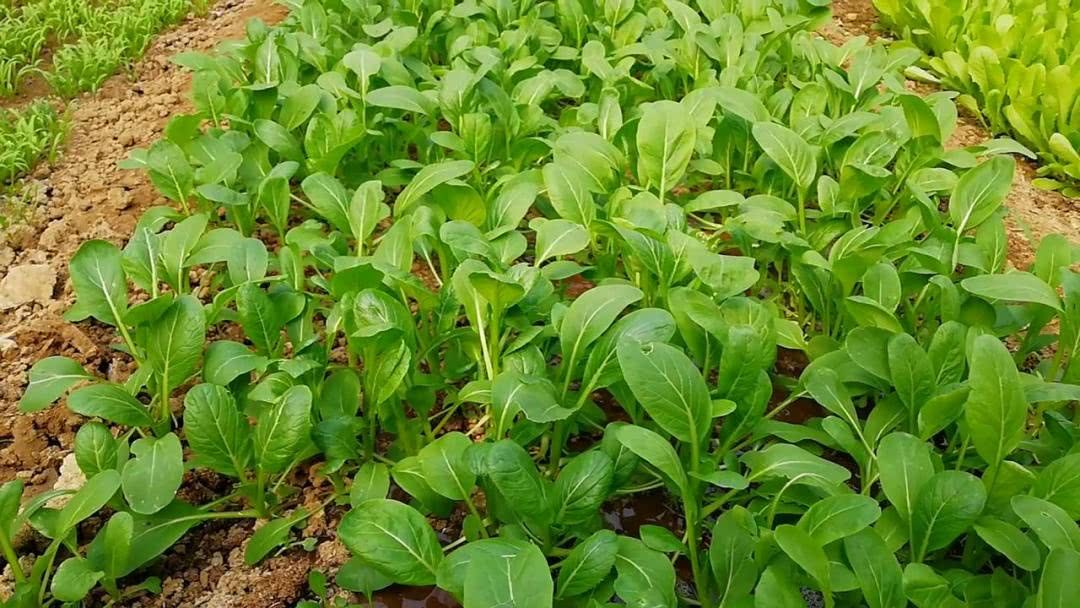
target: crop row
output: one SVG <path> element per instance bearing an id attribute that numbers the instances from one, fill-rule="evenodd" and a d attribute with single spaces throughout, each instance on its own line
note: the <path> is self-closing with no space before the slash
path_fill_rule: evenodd
<path id="1" fill-rule="evenodd" d="M 9 186 L 16 177 L 31 170 L 36 163 L 45 159 L 53 159 L 65 139 L 66 121 L 47 101 L 39 101 L 17 110 L 0 109 L 0 188 Z"/>
<path id="2" fill-rule="evenodd" d="M 891 0 L 873 0 L 889 27 L 931 55 L 929 62 L 935 80 L 962 94 L 958 101 L 983 118 L 994 133 L 1013 133 L 1022 143 L 1034 149 L 1044 161 L 1037 184 L 1073 196 L 1080 195 L 1077 184 L 1080 179 L 1080 35 L 1080 3 L 1075 0 L 998 0 L 991 2 L 908 3 Z"/>
<path id="3" fill-rule="evenodd" d="M 840 48 L 812 34 L 829 16 L 820 2 L 631 0 L 532 2 L 297 0 L 279 28 L 251 21 L 244 42 L 175 59 L 193 71 L 194 113 L 173 117 L 160 141 L 125 160 L 176 206 L 147 210 L 123 250 L 105 241 L 87 241 L 72 259 L 70 273 L 77 300 L 67 319 L 109 324 L 136 370 L 124 383 L 100 379 L 69 358 L 49 357 L 34 366 L 21 408 L 34 412 L 59 401 L 88 419 L 75 437 L 74 456 L 88 480 L 61 509 L 44 507 L 57 491 L 20 504 L 20 482 L 0 487 L 0 544 L 19 582 L 12 606 L 106 594 L 118 601 L 154 587 L 136 574 L 201 521 L 266 518 L 246 546 L 249 564 L 290 546 L 291 530 L 325 509 L 353 558 L 335 576 L 338 587 L 366 594 L 393 585 L 437 585 L 471 608 L 501 605 L 803 606 L 801 589 L 815 589 L 829 607 L 1066 606 L 1080 567 L 1080 493 L 1075 404 L 1080 395 L 1080 286 L 1073 247 L 1059 235 L 1044 240 L 1030 269 L 1007 271 L 1004 213 L 1019 144 L 1006 138 L 946 151 L 957 112 L 947 93 L 919 97 L 906 91 L 902 73 L 920 54 L 854 41 Z M 683 518 L 679 530 L 647 525 L 637 537 L 605 529 L 599 511 L 608 500 L 662 489 Z M 190 504 L 176 496 L 191 468 L 208 469 L 234 481 L 233 490 L 208 504 Z M 20 567 L 12 538 L 23 523 L 50 539 L 30 570 Z M 460 538 L 443 545 L 427 517 L 461 520 Z M 106 506 L 111 517 L 95 531 L 77 525 Z M 316 492 L 297 471 L 315 470 L 329 482 Z M 813 413 L 806 421 L 782 419 L 796 403 Z M 679 586 L 676 564 L 686 564 L 690 580 Z"/>
<path id="4" fill-rule="evenodd" d="M 181 19 L 193 10 L 205 10 L 205 3 L 199 0 L 30 0 L 0 15 L 0 96 L 14 95 L 25 78 L 36 73 L 46 81 L 54 93 L 67 98 L 94 89 L 125 63 L 141 55 L 155 34 Z M 46 69 L 40 69 L 45 53 L 55 44 Z"/>

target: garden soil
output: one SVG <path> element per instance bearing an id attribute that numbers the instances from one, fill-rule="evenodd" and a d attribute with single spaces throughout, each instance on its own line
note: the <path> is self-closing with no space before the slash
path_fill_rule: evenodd
<path id="1" fill-rule="evenodd" d="M 204 17 L 192 18 L 161 37 L 129 74 L 114 77 L 97 93 L 71 102 L 72 132 L 65 151 L 56 165 L 39 169 L 32 177 L 36 201 L 16 224 L 0 234 L 0 482 L 20 477 L 34 493 L 57 485 L 75 487 L 82 481 L 68 454 L 80 419 L 59 406 L 31 415 L 19 414 L 17 404 L 33 362 L 50 355 L 67 355 L 109 379 L 122 380 L 132 371 L 129 359 L 111 348 L 112 330 L 89 322 L 69 325 L 61 316 L 74 300 L 66 265 L 81 242 L 97 237 L 122 245 L 142 211 L 165 202 L 141 173 L 117 169 L 117 165 L 133 148 L 149 146 L 159 135 L 171 115 L 189 110 L 189 75 L 170 62 L 170 57 L 182 51 L 209 50 L 222 41 L 242 37 L 247 19 L 258 17 L 271 24 L 284 17 L 286 9 L 267 0 L 222 0 Z M 250 569 L 243 564 L 243 546 L 252 533 L 252 523 L 215 522 L 200 526 L 172 548 L 150 573 L 162 578 L 163 594 L 138 598 L 123 604 L 132 607 L 278 608 L 293 605 L 305 592 L 308 573 L 314 568 L 331 572 L 349 557 L 333 534 L 340 512 L 332 510 L 309 520 L 303 535 L 319 541 L 311 552 L 297 546 Z M 1080 242 L 1080 212 L 1075 201 L 1033 187 L 1034 165 L 1022 161 L 1008 203 L 1009 259 L 1016 268 L 1027 268 L 1033 258 L 1033 246 L 1043 235 L 1058 232 Z M 834 5 L 835 22 L 822 33 L 838 43 L 857 35 L 881 37 L 870 0 L 840 0 Z M 428 592 L 383 595 L 376 605 L 392 608 L 450 605 L 446 596 Z M 219 495 L 229 483 L 211 474 L 189 474 L 183 491 L 189 499 Z M 962 147 L 988 138 L 975 117 L 963 116 L 951 144 Z M 316 505 L 330 489 L 307 482 L 303 502 Z M 661 512 L 654 519 L 662 525 L 669 516 Z"/>

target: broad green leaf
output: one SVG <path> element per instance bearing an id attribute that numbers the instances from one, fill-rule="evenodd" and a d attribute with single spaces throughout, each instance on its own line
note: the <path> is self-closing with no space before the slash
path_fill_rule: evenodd
<path id="1" fill-rule="evenodd" d="M 1076 583 L 1080 574 L 1080 552 L 1061 548 L 1055 548 L 1048 554 L 1040 580 L 1034 604 L 1035 608 L 1064 608 L 1075 605 Z"/>
<path id="2" fill-rule="evenodd" d="M 1080 526 L 1062 509 L 1053 503 L 1033 496 L 1020 495 L 1012 498 L 1011 503 L 1013 510 L 1020 518 L 1038 537 L 1042 543 L 1051 549 L 1062 548 L 1080 552 Z"/>
<path id="3" fill-rule="evenodd" d="M 628 449 L 657 470 L 668 480 L 674 484 L 674 489 L 684 494 L 688 487 L 688 479 L 684 468 L 675 450 L 669 442 L 658 434 L 648 429 L 634 425 L 629 424 L 618 426 L 615 431 L 615 437 Z"/>
<path id="4" fill-rule="evenodd" d="M 351 202 L 347 192 L 343 185 L 334 177 L 325 173 L 316 173 L 306 177 L 300 185 L 311 204 L 321 216 L 337 229 L 348 232 L 351 228 L 350 217 Z"/>
<path id="5" fill-rule="evenodd" d="M 936 573 L 931 567 L 920 563 L 910 563 L 905 567 L 903 575 L 903 586 L 906 597 L 918 608 L 963 608 L 968 605 L 953 596 L 949 580 Z"/>
<path id="6" fill-rule="evenodd" d="M 398 196 L 393 206 L 394 216 L 400 218 L 411 212 L 420 201 L 423 196 L 439 185 L 460 177 L 472 171 L 475 165 L 472 161 L 461 160 L 459 161 L 445 161 L 423 167 L 413 178 L 405 188 Z"/>
<path id="7" fill-rule="evenodd" d="M 400 85 L 393 85 L 369 91 L 364 100 L 372 106 L 394 109 L 426 115 L 431 112 L 435 104 L 424 94 L 412 87 Z"/>
<path id="8" fill-rule="evenodd" d="M 521 551 L 511 556 L 497 554 L 490 552 L 479 552 L 469 564 L 464 581 L 464 603 L 470 607 L 483 608 L 494 608 L 508 606 L 524 608 L 552 608 L 554 587 L 547 561 L 539 547 L 528 542 Z"/>
<path id="9" fill-rule="evenodd" d="M 510 439 L 504 439 L 493 444 L 487 454 L 485 474 L 498 491 L 513 507 L 516 512 L 541 523 L 549 523 L 553 515 L 549 485 L 541 476 L 536 464 L 522 446 Z"/>
<path id="10" fill-rule="evenodd" d="M 1036 571 L 1041 566 L 1041 557 L 1038 548 L 1032 540 L 1014 525 L 996 518 L 984 516 L 974 524 L 974 528 L 979 537 L 995 550 L 1004 555 L 1011 561 L 1022 569 L 1029 571 Z"/>
<path id="11" fill-rule="evenodd" d="M 848 563 L 854 572 L 865 600 L 871 608 L 904 608 L 907 604 L 904 594 L 902 572 L 898 561 L 874 529 L 864 529 L 843 539 L 843 544 Z"/>
<path id="12" fill-rule="evenodd" d="M 543 262 L 549 259 L 579 252 L 590 244 L 590 237 L 588 231 L 581 225 L 571 221 L 562 219 L 541 221 L 536 227 L 535 265 L 539 266 Z"/>
<path id="13" fill-rule="evenodd" d="M 829 561 L 821 545 L 800 528 L 786 524 L 777 527 L 774 531 L 774 538 L 779 546 L 789 557 L 812 577 L 821 587 L 822 593 L 829 594 L 831 590 L 831 581 L 829 571 Z"/>
<path id="14" fill-rule="evenodd" d="M 994 469 L 1015 449 L 1024 436 L 1024 428 L 1027 416 L 1027 405 L 1013 358 L 1003 343 L 994 336 L 983 335 L 976 338 L 971 349 L 969 384 L 971 388 L 965 408 L 965 416 L 971 437 L 972 444 L 978 454 Z"/>
<path id="15" fill-rule="evenodd" d="M 58 534 L 57 538 L 63 538 L 78 524 L 98 511 L 114 496 L 121 485 L 121 474 L 114 470 L 103 471 L 92 477 L 74 494 L 56 516 L 53 528 Z"/>
<path id="16" fill-rule="evenodd" d="M 182 295 L 149 327 L 149 345 L 147 349 L 147 362 L 157 375 L 163 389 L 162 394 L 167 395 L 185 382 L 197 371 L 204 345 L 207 326 L 204 312 L 200 303 L 194 296 Z"/>
<path id="17" fill-rule="evenodd" d="M 589 191 L 587 180 L 580 178 L 575 170 L 564 161 L 557 161 L 545 165 L 542 170 L 543 183 L 552 206 L 561 218 L 589 228 L 595 219 L 597 211 L 592 195 Z"/>
<path id="18" fill-rule="evenodd" d="M 1074 453 L 1051 462 L 1039 472 L 1032 488 L 1033 495 L 1051 502 L 1057 505 L 1066 511 L 1073 520 L 1080 519 L 1080 454 Z"/>
<path id="19" fill-rule="evenodd" d="M 677 185 L 685 172 L 694 150 L 695 130 L 685 107 L 675 101 L 658 101 L 645 104 L 641 107 L 642 115 L 637 127 L 636 140 L 638 152 L 638 178 L 646 187 L 655 188 L 660 198 Z"/>
<path id="20" fill-rule="evenodd" d="M 843 467 L 814 455 L 792 444 L 776 443 L 763 450 L 748 452 L 741 458 L 750 470 L 748 480 L 752 482 L 772 477 L 779 477 L 791 480 L 797 479 L 806 483 L 832 489 L 845 483 L 850 478 L 850 472 Z"/>
<path id="21" fill-rule="evenodd" d="M 650 549 L 639 540 L 628 536 L 618 536 L 616 541 L 618 546 L 615 566 L 617 574 L 614 588 L 617 595 L 629 604 L 648 606 L 675 606 L 675 571 L 668 557 L 662 553 Z"/>
<path id="22" fill-rule="evenodd" d="M 822 546 L 853 535 L 873 524 L 882 513 L 876 501 L 868 496 L 853 494 L 847 494 L 828 497 L 818 501 L 811 505 L 799 520 L 798 525 L 817 542 Z"/>
<path id="23" fill-rule="evenodd" d="M 986 499 L 986 489 L 982 482 L 972 475 L 959 471 L 944 471 L 936 474 L 926 481 L 918 494 L 912 514 L 911 528 L 912 532 L 911 544 L 916 558 L 920 561 L 929 552 L 944 548 L 969 529 L 982 512 Z"/>
<path id="24" fill-rule="evenodd" d="M 195 456 L 194 463 L 235 478 L 242 478 L 251 464 L 252 456 L 251 428 L 229 391 L 223 387 L 209 384 L 201 384 L 192 388 L 185 396 L 183 417 L 185 436 Z"/>
<path id="25" fill-rule="evenodd" d="M 148 427 L 154 423 L 146 406 L 136 399 L 121 386 L 109 383 L 102 383 L 85 387 L 72 392 L 67 401 L 68 409 L 87 417 L 99 417 L 114 423 L 134 427 Z"/>
<path id="26" fill-rule="evenodd" d="M 929 446 L 917 437 L 904 433 L 893 433 L 882 438 L 877 452 L 881 486 L 885 495 L 904 521 L 909 521 L 921 490 L 935 472 Z"/>
<path id="27" fill-rule="evenodd" d="M 1057 294 L 1052 287 L 1034 275 L 1026 272 L 1015 271 L 1003 274 L 987 274 L 968 278 L 961 281 L 961 286 L 970 293 L 994 301 L 999 300 L 1041 304 L 1056 310 L 1061 310 L 1061 304 Z"/>
<path id="28" fill-rule="evenodd" d="M 40 410 L 50 405 L 58 399 L 72 387 L 80 382 L 94 378 L 86 372 L 83 367 L 70 358 L 59 356 L 51 356 L 36 362 L 31 369 L 29 375 L 29 382 L 19 404 L 19 409 L 24 412 L 32 412 Z"/>
<path id="29" fill-rule="evenodd" d="M 83 599 L 103 576 L 103 572 L 94 570 L 88 560 L 78 556 L 65 559 L 57 569 L 51 582 L 50 589 L 54 598 L 66 602 L 76 602 Z"/>
<path id="30" fill-rule="evenodd" d="M 559 568 L 556 599 L 562 599 L 581 595 L 593 589 L 609 575 L 615 564 L 618 547 L 616 534 L 609 530 L 599 530 L 580 543 L 576 544 Z"/>
<path id="31" fill-rule="evenodd" d="M 618 344 L 617 352 L 624 379 L 630 387 L 635 397 L 653 421 L 673 436 L 683 442 L 700 443 L 706 436 L 712 423 L 711 404 L 708 388 L 701 373 L 691 360 L 679 349 L 664 343 L 643 344 L 627 339 Z"/>
<path id="32" fill-rule="evenodd" d="M 390 488 L 390 479 L 389 470 L 384 463 L 366 462 L 359 468 L 353 478 L 353 482 L 350 491 L 350 504 L 354 507 L 367 500 L 386 498 Z"/>
<path id="33" fill-rule="evenodd" d="M 385 499 L 372 499 L 359 504 L 345 515 L 338 528 L 339 537 L 351 552 L 388 575 L 397 583 L 411 585 L 430 585 L 435 583 L 436 573 L 442 554 L 436 535 L 422 514 L 411 507 L 396 501 Z"/>
<path id="34" fill-rule="evenodd" d="M 127 461 L 122 471 L 122 486 L 125 497 L 134 512 L 145 515 L 156 513 L 172 502 L 183 480 L 184 465 L 183 458 L 183 449 L 177 436 L 171 432 L 158 439 L 147 437 L 135 441 L 131 447 L 132 459 Z"/>
<path id="35" fill-rule="evenodd" d="M 266 357 L 255 354 L 243 344 L 227 340 L 219 340 L 211 343 L 207 349 L 203 370 L 203 378 L 208 382 L 222 386 L 227 386 L 239 377 L 249 374 L 254 371 L 264 372 L 269 362 Z"/>
<path id="36" fill-rule="evenodd" d="M 736 506 L 719 516 L 712 530 L 712 541 L 708 551 L 710 567 L 716 581 L 718 594 L 721 606 L 728 606 L 748 595 L 754 587 L 754 581 L 757 577 L 757 566 L 752 558 L 757 539 L 757 526 L 752 514 L 742 506 Z"/>
<path id="37" fill-rule="evenodd" d="M 303 522 L 309 515 L 306 509 L 300 508 L 285 517 L 269 521 L 257 529 L 248 541 L 245 548 L 244 561 L 245 565 L 252 566 L 260 561 L 273 550 L 285 544 L 288 540 L 291 530 L 294 526 Z"/>
<path id="38" fill-rule="evenodd" d="M 958 234 L 962 234 L 967 230 L 978 226 L 996 212 L 1003 202 L 1011 186 L 1015 164 L 1014 160 L 1007 156 L 995 156 L 965 173 L 958 181 L 949 199 L 949 215 Z"/>
<path id="39" fill-rule="evenodd" d="M 285 470 L 289 464 L 310 440 L 312 395 L 310 389 L 305 386 L 296 386 L 288 390 L 272 405 L 262 410 L 258 416 L 253 434 L 254 462 L 262 471 L 270 473 L 279 473 Z"/>
<path id="40" fill-rule="evenodd" d="M 562 320 L 559 329 L 560 344 L 568 374 L 572 372 L 577 363 L 586 353 L 588 347 L 603 335 L 625 308 L 642 299 L 644 295 L 640 289 L 629 285 L 614 284 L 595 287 L 584 293 L 574 300 Z"/>
<path id="41" fill-rule="evenodd" d="M 791 179 L 800 190 L 808 191 L 817 177 L 817 160 L 815 150 L 799 134 L 784 126 L 770 122 L 759 122 L 753 125 L 752 131 L 754 138 L 768 157 Z"/>
<path id="42" fill-rule="evenodd" d="M 576 456 L 560 471 L 553 488 L 554 504 L 556 508 L 554 521 L 565 526 L 579 525 L 591 520 L 596 514 L 603 503 L 611 494 L 614 472 L 612 459 L 600 450 L 593 450 Z"/>
<path id="43" fill-rule="evenodd" d="M 79 429 L 75 437 L 74 451 L 77 464 L 84 475 L 91 477 L 104 470 L 117 469 L 119 464 L 119 447 L 120 441 L 116 439 L 105 425 L 97 422 L 86 422 Z"/>
<path id="44" fill-rule="evenodd" d="M 65 319 L 71 321 L 79 321 L 89 317 L 111 326 L 119 326 L 123 321 L 128 302 L 126 278 L 122 266 L 122 255 L 120 250 L 109 242 L 98 240 L 90 240 L 81 245 L 69 263 L 69 272 L 76 296 L 76 303 L 65 315 Z"/>
<path id="45" fill-rule="evenodd" d="M 452 432 L 441 436 L 421 449 L 418 455 L 421 468 L 428 483 L 436 492 L 453 500 L 464 500 L 469 498 L 476 481 L 475 476 L 469 469 L 464 459 L 464 452 L 473 443 L 461 432 Z"/>

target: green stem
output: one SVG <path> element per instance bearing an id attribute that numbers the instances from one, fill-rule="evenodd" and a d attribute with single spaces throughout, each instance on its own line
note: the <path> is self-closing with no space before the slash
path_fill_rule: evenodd
<path id="1" fill-rule="evenodd" d="M 25 581 L 25 575 L 19 562 L 18 557 L 9 538 L 6 533 L 0 531 L 0 549 L 11 567 L 16 583 L 21 583 Z"/>

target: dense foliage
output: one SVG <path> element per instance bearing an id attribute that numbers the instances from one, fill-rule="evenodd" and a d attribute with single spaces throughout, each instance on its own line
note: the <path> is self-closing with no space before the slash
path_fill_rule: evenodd
<path id="1" fill-rule="evenodd" d="M 900 74 L 919 54 L 855 41 L 839 48 L 811 33 L 828 18 L 828 7 L 790 0 L 680 0 L 435 1 L 300 0 L 277 29 L 252 21 L 244 42 L 176 59 L 194 72 L 194 113 L 172 118 L 163 139 L 127 160 L 177 206 L 149 209 L 123 250 L 103 240 L 86 242 L 70 263 L 77 300 L 67 318 L 111 325 L 137 369 L 123 384 L 98 378 L 71 359 L 52 357 L 35 364 L 21 407 L 35 412 L 59 400 L 88 420 L 75 437 L 75 457 L 89 480 L 61 509 L 45 508 L 49 493 L 20 506 L 20 482 L 0 487 L 0 544 L 20 583 L 11 606 L 144 592 L 137 572 L 202 520 L 266 517 L 246 547 L 249 564 L 290 543 L 292 532 L 318 510 L 347 507 L 337 532 L 354 557 L 336 576 L 338 586 L 367 594 L 392 584 L 439 586 L 472 608 L 501 605 L 804 606 L 801 590 L 817 590 L 827 607 L 1067 606 L 1080 566 L 1080 477 L 1075 404 L 1080 395 L 1080 286 L 1071 245 L 1059 236 L 1044 240 L 1032 268 L 1006 271 L 1003 207 L 1019 145 L 1006 139 L 945 151 L 957 114 L 949 95 L 914 96 Z M 660 488 L 683 515 L 681 529 L 645 526 L 637 537 L 605 529 L 600 513 L 607 501 Z M 234 491 L 209 504 L 193 505 L 175 496 L 189 468 L 209 469 L 235 481 Z M 24 522 L 51 541 L 29 571 L 19 567 L 11 539 Z M 334 490 L 303 498 L 296 469 L 313 461 Z M 427 517 L 461 520 L 460 539 L 442 544 Z M 77 525 L 103 508 L 109 519 L 98 529 Z M 796 403 L 812 412 L 808 420 L 780 419 Z"/>
<path id="2" fill-rule="evenodd" d="M 29 171 L 40 161 L 44 159 L 53 160 L 65 138 L 67 121 L 55 108 L 45 101 L 36 101 L 19 110 L 0 109 L 0 189 L 11 184 L 19 175 Z"/>
<path id="3" fill-rule="evenodd" d="M 915 2 L 873 0 L 888 26 L 930 54 L 929 67 L 944 86 L 963 93 L 959 101 L 983 116 L 991 131 L 1016 135 L 1022 143 L 1036 150 L 1046 164 L 1040 169 L 1040 186 L 1063 190 L 1070 196 L 1077 196 L 1080 177 L 1080 96 L 1077 85 L 1080 74 L 1080 3 L 1076 0 L 1022 0 Z"/>

